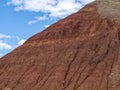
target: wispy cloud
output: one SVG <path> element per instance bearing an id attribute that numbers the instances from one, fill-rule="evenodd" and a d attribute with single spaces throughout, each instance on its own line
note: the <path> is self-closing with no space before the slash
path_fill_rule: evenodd
<path id="1" fill-rule="evenodd" d="M 12 46 L 6 43 L 1 40 L 0 41 L 0 50 L 7 50 L 12 49 Z"/>
<path id="2" fill-rule="evenodd" d="M 30 25 L 38 22 L 41 21 L 48 19 L 46 15 L 42 16 L 36 16 L 35 15 L 34 20 L 29 21 L 28 24 Z"/>
<path id="3" fill-rule="evenodd" d="M 18 36 L 7 35 L 2 33 L 0 33 L 0 58 L 6 54 L 4 53 L 7 53 L 12 50 L 21 45 L 27 40 L 23 39 L 22 39 Z M 14 43 L 11 43 L 12 42 Z"/>
<path id="4" fill-rule="evenodd" d="M 6 42 L 5 43 L 3 39 L 11 39 L 12 37 L 12 36 L 0 33 L 0 50 L 7 50 L 12 49 L 12 47 L 9 43 L 8 45 Z"/>
<path id="5" fill-rule="evenodd" d="M 40 21 L 48 19 L 47 18 L 47 16 L 45 15 L 43 16 L 35 16 L 35 19 Z"/>
<path id="6" fill-rule="evenodd" d="M 32 20 L 27 23 L 30 24 L 37 23 L 39 21 L 44 20 L 47 18 L 45 17 L 54 18 L 62 18 L 67 16 L 68 15 L 77 11 L 86 4 L 95 0 L 11 0 L 6 4 L 10 5 L 14 5 L 15 7 L 15 11 L 26 10 L 28 11 L 41 12 L 45 14 L 47 14 L 47 16 L 43 17 L 39 16 L 41 17 L 35 17 L 35 20 Z"/>
<path id="7" fill-rule="evenodd" d="M 32 20 L 28 22 L 29 25 L 34 24 L 38 22 L 38 20 Z"/>
<path id="8" fill-rule="evenodd" d="M 0 39 L 5 38 L 12 38 L 12 36 L 8 35 L 7 35 L 0 33 Z"/>

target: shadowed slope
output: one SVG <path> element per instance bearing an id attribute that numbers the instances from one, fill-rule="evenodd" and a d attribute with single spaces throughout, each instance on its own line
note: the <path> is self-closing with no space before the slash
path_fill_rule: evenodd
<path id="1" fill-rule="evenodd" d="M 29 39 L 26 43 L 15 50 L 1 59 L 0 60 L 0 89 L 9 88 L 12 90 L 119 90 L 120 86 L 120 61 L 119 44 L 120 34 L 119 29 L 120 31 L 119 25 L 111 19 L 101 17 L 97 12 L 97 8 L 95 3 L 91 3 L 83 8 L 78 12 L 58 22 L 48 28 L 42 32 L 37 34 Z"/>

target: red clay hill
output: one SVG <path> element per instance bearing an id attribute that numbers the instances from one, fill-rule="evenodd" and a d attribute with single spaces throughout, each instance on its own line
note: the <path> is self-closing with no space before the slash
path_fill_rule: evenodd
<path id="1" fill-rule="evenodd" d="M 106 10 L 102 12 L 100 8 L 102 4 L 98 4 L 99 0 L 87 5 L 79 11 L 56 23 L 46 29 L 42 32 L 37 34 L 29 39 L 21 46 L 16 49 L 7 55 L 0 59 L 0 90 L 120 90 L 120 33 L 119 14 L 117 18 L 112 14 L 106 13 L 107 8 L 102 10 Z M 117 1 L 119 3 L 120 1 L 116 0 L 114 7 Z M 107 6 L 112 6 L 111 4 Z M 106 1 L 108 0 L 104 0 L 102 1 Z M 109 1 L 114 1 L 110 0 Z"/>

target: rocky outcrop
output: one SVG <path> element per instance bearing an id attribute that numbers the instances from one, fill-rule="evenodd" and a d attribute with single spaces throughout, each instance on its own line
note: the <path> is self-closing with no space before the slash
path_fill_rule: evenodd
<path id="1" fill-rule="evenodd" d="M 120 30 L 119 23 L 110 18 L 105 18 L 101 16 L 98 12 L 98 8 L 95 2 L 86 6 L 76 13 L 67 17 L 67 18 L 63 19 L 49 27 L 45 30 L 43 32 L 39 33 L 27 40 L 25 44 L 19 47 L 7 55 L 0 59 L 0 90 L 11 90 L 119 90 L 120 86 Z"/>

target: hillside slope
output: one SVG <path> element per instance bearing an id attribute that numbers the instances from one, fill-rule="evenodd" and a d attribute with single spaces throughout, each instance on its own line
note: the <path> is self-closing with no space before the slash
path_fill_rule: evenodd
<path id="1" fill-rule="evenodd" d="M 40 33 L 39 33 L 27 40 L 25 44 L 19 47 L 7 55 L 0 59 L 0 90 L 8 90 L 6 89 L 15 90 L 120 90 L 120 35 L 120 31 L 119 20 L 103 17 L 99 14 L 98 9 L 96 2 L 87 5 L 75 14 L 71 15 L 47 28 L 47 29 Z"/>

